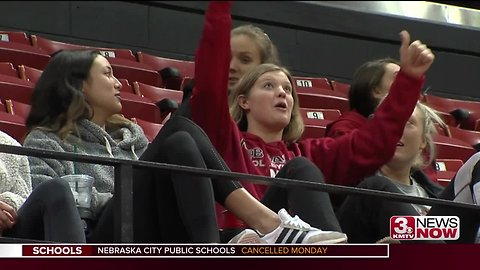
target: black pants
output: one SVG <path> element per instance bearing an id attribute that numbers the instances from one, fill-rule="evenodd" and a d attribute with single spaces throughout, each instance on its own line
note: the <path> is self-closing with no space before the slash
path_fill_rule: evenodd
<path id="1" fill-rule="evenodd" d="M 419 215 L 411 204 L 380 198 L 356 195 L 349 195 L 345 200 L 337 212 L 338 219 L 343 230 L 348 236 L 349 243 L 372 243 L 390 235 L 390 218 L 395 215 L 411 215 L 415 216 Z M 390 180 L 380 176 L 367 178 L 358 185 L 359 188 L 378 190 L 397 193 L 402 193 Z"/>
<path id="2" fill-rule="evenodd" d="M 4 232 L 4 236 L 10 237 L 68 243 L 85 243 L 85 235 L 75 203 L 74 199 L 67 182 L 61 179 L 53 179 L 42 183 L 36 187 L 18 211 L 16 224 L 13 228 Z"/>

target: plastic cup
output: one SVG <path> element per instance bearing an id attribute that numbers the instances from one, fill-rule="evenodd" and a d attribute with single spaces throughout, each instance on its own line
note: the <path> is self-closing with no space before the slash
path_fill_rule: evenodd
<path id="1" fill-rule="evenodd" d="M 76 205 L 79 208 L 83 208 L 90 209 L 91 205 L 92 189 L 94 181 L 94 178 L 91 176 L 83 174 L 76 174 L 72 175 L 65 175 L 60 178 L 64 179 L 68 182 L 72 192 L 75 199 Z"/>

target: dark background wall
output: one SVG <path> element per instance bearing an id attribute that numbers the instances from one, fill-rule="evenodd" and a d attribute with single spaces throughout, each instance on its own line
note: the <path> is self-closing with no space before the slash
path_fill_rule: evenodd
<path id="1" fill-rule="evenodd" d="M 370 14 L 304 2 L 282 2 L 248 1 L 234 3 L 232 10 L 235 25 L 252 23 L 264 29 L 278 46 L 282 61 L 296 75 L 314 75 L 349 82 L 356 67 L 366 61 L 387 56 L 398 58 L 399 39 L 398 34 L 402 29 L 408 29 L 414 39 L 420 39 L 431 47 L 436 55 L 436 60 L 428 74 L 426 86 L 431 86 L 432 92 L 440 95 L 461 98 L 480 99 L 480 29 L 428 22 L 423 20 L 376 14 Z M 200 35 L 203 24 L 203 13 L 208 3 L 199 1 L 181 1 L 177 2 L 161 1 L 97 1 L 93 2 L 73 1 L 64 2 L 48 1 L 39 2 L 19 1 L 1 1 L 0 30 L 19 30 L 60 41 L 104 47 L 129 48 L 135 51 L 143 51 L 160 56 L 192 60 Z"/>

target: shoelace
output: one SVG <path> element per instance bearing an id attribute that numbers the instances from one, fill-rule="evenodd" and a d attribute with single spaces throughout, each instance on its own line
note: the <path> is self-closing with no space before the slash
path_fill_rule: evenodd
<path id="1" fill-rule="evenodd" d="M 285 222 L 286 225 L 299 229 L 308 230 L 312 229 L 311 228 L 310 224 L 307 223 L 302 220 L 297 215 L 286 221 Z"/>

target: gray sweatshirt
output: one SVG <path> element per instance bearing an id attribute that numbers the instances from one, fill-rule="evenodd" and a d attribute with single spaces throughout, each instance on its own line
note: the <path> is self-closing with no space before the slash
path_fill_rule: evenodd
<path id="1" fill-rule="evenodd" d="M 17 211 L 32 191 L 32 185 L 30 175 L 30 170 L 27 156 L 9 154 L 5 153 L 0 153 L 0 201 L 4 202 L 12 207 Z M 19 146 L 21 146 L 17 141 L 5 133 L 0 131 L 0 144 Z"/>
<path id="2" fill-rule="evenodd" d="M 111 130 L 105 130 L 96 124 L 88 120 L 84 119 L 77 122 L 78 132 L 74 132 L 63 140 L 54 133 L 37 128 L 31 131 L 25 139 L 24 146 L 27 147 L 43 149 L 62 152 L 72 152 L 81 154 L 116 158 L 132 160 L 136 160 L 146 149 L 148 142 L 141 128 L 137 125 L 133 123 L 129 123 Z M 114 189 L 114 167 L 90 163 L 81 163 L 71 161 L 29 157 L 30 166 L 32 177 L 33 189 L 43 181 L 71 174 L 87 174 L 95 178 L 92 199 L 92 210 L 97 215 L 99 211 L 112 196 Z"/>

